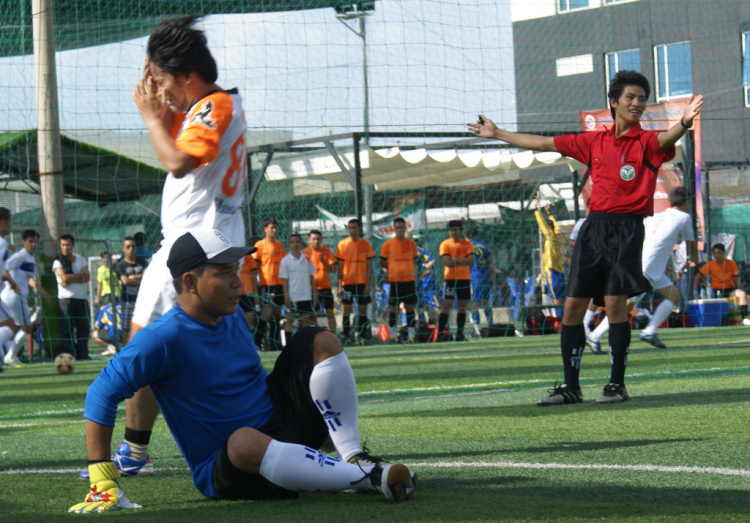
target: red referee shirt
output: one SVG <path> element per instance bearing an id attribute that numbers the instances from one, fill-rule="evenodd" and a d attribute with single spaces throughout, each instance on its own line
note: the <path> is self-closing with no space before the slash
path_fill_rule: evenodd
<path id="1" fill-rule="evenodd" d="M 554 140 L 557 150 L 563 155 L 590 166 L 590 175 L 593 183 L 589 207 L 591 212 L 628 213 L 645 216 L 653 216 L 653 203 L 658 169 L 662 163 L 675 158 L 675 147 L 663 151 L 657 142 L 658 131 L 644 131 L 638 123 L 623 136 L 616 138 L 614 134 L 614 126 L 606 131 L 598 131 L 575 135 L 557 136 Z"/>

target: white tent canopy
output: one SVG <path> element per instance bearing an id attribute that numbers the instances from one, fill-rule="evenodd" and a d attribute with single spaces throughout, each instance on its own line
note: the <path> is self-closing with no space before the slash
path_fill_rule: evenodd
<path id="1" fill-rule="evenodd" d="M 583 164 L 554 152 L 513 151 L 494 149 L 488 150 L 468 149 L 461 151 L 455 149 L 441 150 L 422 148 L 402 150 L 398 147 L 372 148 L 363 146 L 359 154 L 363 185 L 372 185 L 379 191 L 406 190 L 441 185 L 496 175 L 496 182 L 521 180 L 521 171 L 544 167 L 567 165 L 573 170 L 584 168 Z M 346 177 L 334 157 L 325 148 L 317 151 L 274 156 L 266 172 L 266 180 L 297 179 L 311 177 L 321 177 L 330 182 L 346 182 Z M 353 145 L 336 147 L 339 158 L 350 174 L 354 176 L 354 154 Z M 673 161 L 679 161 L 682 149 L 678 146 L 678 157 Z"/>

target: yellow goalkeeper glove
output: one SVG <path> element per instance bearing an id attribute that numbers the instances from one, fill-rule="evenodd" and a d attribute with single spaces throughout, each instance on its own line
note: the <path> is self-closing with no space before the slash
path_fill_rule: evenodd
<path id="1" fill-rule="evenodd" d="M 119 488 L 118 484 L 116 480 L 121 476 L 113 462 L 101 462 L 88 466 L 90 485 L 90 491 L 83 503 L 76 504 L 69 509 L 68 512 L 82 513 L 95 513 L 116 510 L 124 508 L 140 508 L 140 505 L 130 502 Z"/>

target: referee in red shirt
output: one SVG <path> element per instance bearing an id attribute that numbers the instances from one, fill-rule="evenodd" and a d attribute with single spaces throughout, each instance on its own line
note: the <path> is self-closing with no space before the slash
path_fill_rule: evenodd
<path id="1" fill-rule="evenodd" d="M 590 298 L 594 298 L 595 303 L 605 306 L 610 325 L 611 377 L 597 403 L 621 402 L 628 399 L 624 378 L 631 336 L 626 307 L 627 298 L 652 289 L 642 273 L 641 259 L 644 236 L 643 217 L 653 215 L 653 201 L 658 169 L 662 163 L 674 159 L 676 143 L 692 125 L 703 103 L 703 96 L 691 96 L 680 122 L 665 132 L 644 131 L 639 123 L 650 94 L 650 86 L 646 77 L 634 71 L 622 70 L 610 82 L 608 94 L 614 126 L 606 130 L 574 135 L 551 137 L 514 133 L 500 129 L 491 121 L 482 117 L 477 124 L 466 124 L 475 135 L 504 141 L 516 147 L 542 151 L 557 151 L 588 166 L 593 184 L 588 218 L 582 227 L 572 255 L 561 337 L 561 349 L 564 368 L 564 383 L 554 388 L 549 396 L 537 401 L 538 406 L 558 405 L 583 402 L 579 380 L 580 361 L 586 345 L 583 320 Z"/>

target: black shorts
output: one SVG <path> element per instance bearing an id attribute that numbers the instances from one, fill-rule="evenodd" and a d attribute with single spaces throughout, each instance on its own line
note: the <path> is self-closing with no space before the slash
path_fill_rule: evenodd
<path id="1" fill-rule="evenodd" d="M 469 300 L 471 297 L 471 280 L 445 280 L 443 283 L 443 300 L 453 300 L 455 297 L 459 300 Z"/>
<path id="2" fill-rule="evenodd" d="M 274 305 L 280 308 L 284 305 L 284 294 L 282 285 L 272 285 L 268 286 L 261 286 L 260 289 L 261 302 L 265 305 Z"/>
<path id="3" fill-rule="evenodd" d="M 406 305 L 416 305 L 418 300 L 417 297 L 415 282 L 413 281 L 409 281 L 405 282 L 390 282 L 389 305 L 396 308 L 400 303 L 404 303 Z"/>
<path id="4" fill-rule="evenodd" d="M 720 289 L 712 289 L 712 294 L 717 298 L 727 298 L 731 297 L 732 293 L 736 291 L 737 289 L 733 287 L 734 288 Z"/>
<path id="5" fill-rule="evenodd" d="M 334 297 L 331 289 L 329 288 L 327 289 L 318 289 L 317 294 L 318 304 L 322 304 L 323 310 L 334 310 Z"/>
<path id="6" fill-rule="evenodd" d="M 239 301 L 239 306 L 243 312 L 247 313 L 248 312 L 255 312 L 255 304 L 253 295 L 245 294 L 240 296 Z"/>
<path id="7" fill-rule="evenodd" d="M 581 298 L 593 298 L 596 305 L 604 306 L 604 296 L 636 296 L 652 289 L 642 270 L 642 249 L 645 233 L 643 223 L 643 217 L 630 214 L 599 213 L 591 212 L 581 228 L 573 252 L 567 286 L 567 296 Z"/>
<path id="8" fill-rule="evenodd" d="M 301 329 L 293 336 L 276 361 L 272 372 L 267 379 L 268 390 L 273 406 L 273 412 L 269 420 L 258 430 L 278 441 L 303 445 L 318 450 L 329 436 L 325 420 L 320 410 L 313 400 L 309 388 L 310 377 L 314 366 L 312 348 L 315 335 L 326 330 L 319 327 L 309 326 Z M 224 499 L 279 499 L 296 498 L 299 494 L 273 484 L 258 474 L 251 474 L 240 470 L 231 463 L 228 454 L 228 442 L 225 442 L 215 460 L 212 479 L 214 489 Z"/>
<path id="9" fill-rule="evenodd" d="M 356 299 L 358 305 L 368 305 L 371 301 L 370 294 L 364 294 L 365 284 L 350 284 L 343 286 L 343 291 L 341 295 L 341 303 L 344 304 L 349 305 L 353 304 L 355 299 Z"/>
<path id="10" fill-rule="evenodd" d="M 294 308 L 295 313 L 305 314 L 309 314 L 314 315 L 315 313 L 313 303 L 310 299 L 305 301 L 301 301 L 293 302 Z"/>

